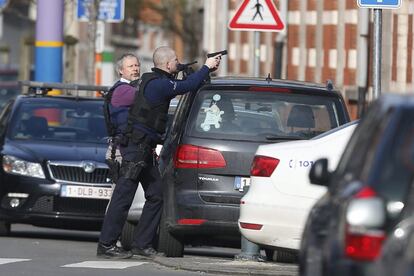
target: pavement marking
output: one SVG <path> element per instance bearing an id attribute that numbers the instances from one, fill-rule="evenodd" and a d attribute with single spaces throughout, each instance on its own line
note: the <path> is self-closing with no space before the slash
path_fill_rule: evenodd
<path id="1" fill-rule="evenodd" d="M 12 258 L 0 258 L 0 265 L 9 263 L 20 262 L 25 261 L 29 261 L 32 259 L 28 259 Z"/>
<path id="2" fill-rule="evenodd" d="M 111 269 L 123 269 L 135 266 L 146 264 L 146 262 L 138 262 L 118 261 L 84 261 L 84 262 L 69 264 L 62 266 L 63 267 L 87 268 L 92 268 Z"/>

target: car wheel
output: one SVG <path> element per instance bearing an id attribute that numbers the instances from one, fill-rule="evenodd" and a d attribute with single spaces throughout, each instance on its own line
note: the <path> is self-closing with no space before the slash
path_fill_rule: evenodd
<path id="1" fill-rule="evenodd" d="M 11 228 L 11 224 L 9 222 L 1 221 L 0 222 L 0 236 L 8 236 L 10 233 Z"/>
<path id="2" fill-rule="evenodd" d="M 267 261 L 275 261 L 275 250 L 271 249 L 265 249 L 265 252 Z"/>
<path id="3" fill-rule="evenodd" d="M 120 239 L 122 246 L 125 250 L 130 250 L 132 246 L 134 229 L 135 229 L 136 225 L 128 221 L 126 221 L 124 225 Z"/>
<path id="4" fill-rule="evenodd" d="M 182 241 L 170 233 L 167 228 L 164 217 L 166 217 L 163 215 L 160 225 L 159 241 L 158 248 L 159 246 L 159 251 L 164 252 L 165 256 L 168 257 L 183 257 L 184 245 Z"/>
<path id="5" fill-rule="evenodd" d="M 276 255 L 275 261 L 285 263 L 296 263 L 298 260 L 298 255 L 296 252 L 280 250 L 277 250 L 275 255 Z"/>

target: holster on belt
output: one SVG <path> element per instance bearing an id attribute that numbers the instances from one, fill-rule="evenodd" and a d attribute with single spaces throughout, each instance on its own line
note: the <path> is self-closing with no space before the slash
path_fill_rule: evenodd
<path id="1" fill-rule="evenodd" d="M 149 144 L 151 140 L 146 135 L 139 132 L 133 132 L 129 142 L 135 143 L 137 147 L 137 151 L 134 160 L 127 160 L 129 161 L 123 159 L 120 171 L 121 175 L 126 178 L 136 181 L 143 168 L 147 167 L 149 158 L 152 154 L 152 148 L 150 144 Z"/>
<path id="2" fill-rule="evenodd" d="M 107 159 L 106 162 L 108 166 L 109 170 L 109 175 L 113 183 L 116 183 L 119 178 L 120 174 L 120 168 L 121 166 L 119 162 L 115 159 Z"/>

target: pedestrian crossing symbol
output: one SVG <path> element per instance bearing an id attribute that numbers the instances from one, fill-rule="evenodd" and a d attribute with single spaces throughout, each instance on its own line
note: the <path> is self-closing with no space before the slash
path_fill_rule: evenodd
<path id="1" fill-rule="evenodd" d="M 284 30 L 284 25 L 272 0 L 244 0 L 229 23 L 229 29 L 235 30 L 256 31 L 269 31 L 278 32 Z"/>

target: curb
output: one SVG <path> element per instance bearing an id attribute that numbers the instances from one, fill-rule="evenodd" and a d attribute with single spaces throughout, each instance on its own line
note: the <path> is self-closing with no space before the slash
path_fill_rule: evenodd
<path id="1" fill-rule="evenodd" d="M 243 261 L 235 260 L 228 260 L 220 258 L 202 257 L 194 257 L 170 258 L 158 256 L 151 260 L 160 265 L 176 269 L 215 274 L 230 275 L 248 275 L 267 276 L 271 275 L 286 276 L 298 276 L 298 269 L 296 264 L 284 264 L 268 262 Z"/>

